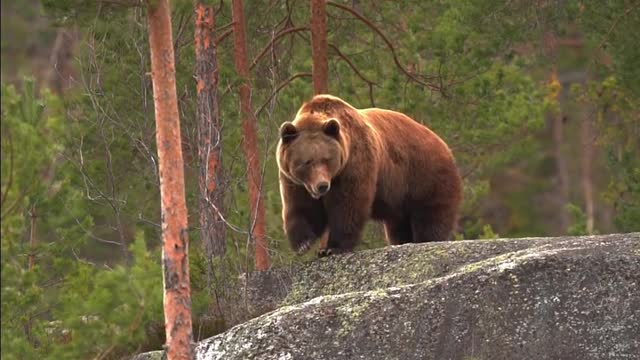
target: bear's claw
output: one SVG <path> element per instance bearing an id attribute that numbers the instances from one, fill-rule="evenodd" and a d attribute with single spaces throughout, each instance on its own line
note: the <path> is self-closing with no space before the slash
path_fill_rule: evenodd
<path id="1" fill-rule="evenodd" d="M 320 258 L 327 257 L 327 256 L 340 254 L 346 252 L 342 250 L 337 248 L 322 248 L 324 249 L 319 249 L 317 253 L 317 257 Z"/>
<path id="2" fill-rule="evenodd" d="M 306 241 L 300 245 L 296 251 L 297 255 L 302 255 L 308 251 L 312 245 L 312 242 L 310 241 Z"/>

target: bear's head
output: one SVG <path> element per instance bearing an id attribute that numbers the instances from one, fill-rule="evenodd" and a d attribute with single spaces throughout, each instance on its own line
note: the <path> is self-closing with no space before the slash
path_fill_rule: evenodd
<path id="1" fill-rule="evenodd" d="M 318 119 L 312 115 L 295 121 L 283 123 L 280 128 L 280 139 L 278 145 L 276 158 L 280 171 L 295 184 L 304 186 L 312 198 L 319 199 L 330 190 L 332 181 L 343 169 L 348 159 L 348 136 L 341 131 L 341 125 L 336 118 Z"/>

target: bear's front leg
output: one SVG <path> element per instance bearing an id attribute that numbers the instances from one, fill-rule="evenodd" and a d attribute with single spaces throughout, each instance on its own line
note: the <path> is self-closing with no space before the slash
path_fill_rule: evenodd
<path id="1" fill-rule="evenodd" d="M 331 255 L 353 251 L 356 245 L 360 242 L 363 230 L 370 216 L 370 211 L 373 200 L 373 193 L 363 192 L 362 188 L 358 189 L 351 188 L 338 192 L 330 193 L 325 200 L 325 206 L 328 217 L 329 236 L 327 247 L 318 251 L 318 257 L 323 257 Z"/>
<path id="2" fill-rule="evenodd" d="M 303 254 L 312 246 L 314 242 L 320 238 L 325 231 L 327 226 L 326 212 L 321 201 L 311 198 L 303 187 L 292 183 L 280 173 L 281 193 L 283 204 L 283 219 L 284 231 L 289 241 L 291 248 L 299 255 Z"/>
<path id="3" fill-rule="evenodd" d="M 302 255 L 313 245 L 315 241 L 319 239 L 326 227 L 326 220 L 319 216 L 311 220 L 309 212 L 292 210 L 285 216 L 285 231 L 291 247 L 298 255 Z M 324 215 L 323 213 L 319 212 L 318 215 Z"/>

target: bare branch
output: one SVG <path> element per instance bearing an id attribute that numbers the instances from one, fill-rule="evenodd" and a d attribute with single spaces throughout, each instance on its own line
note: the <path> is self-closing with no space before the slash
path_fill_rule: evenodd
<path id="1" fill-rule="evenodd" d="M 640 2 L 638 2 L 633 6 L 629 7 L 624 13 L 615 20 L 607 32 L 598 46 L 598 48 L 603 48 L 605 42 L 621 20 L 629 14 L 639 6 L 640 6 Z"/>
<path id="2" fill-rule="evenodd" d="M 268 98 L 260 107 L 255 113 L 255 117 L 258 117 L 259 115 L 273 98 L 276 96 L 279 91 L 291 82 L 296 79 L 302 77 L 312 77 L 312 74 L 309 72 L 304 72 L 300 73 L 297 73 L 293 75 L 284 81 L 277 87 L 275 89 L 272 93 Z"/>
<path id="3" fill-rule="evenodd" d="M 179 20 L 178 27 L 174 41 L 174 51 L 177 55 L 181 47 L 189 43 L 191 40 L 190 38 L 186 38 L 186 40 L 182 41 L 183 36 L 188 25 L 191 21 L 193 15 L 192 11 L 187 13 L 182 13 Z"/>
<path id="4" fill-rule="evenodd" d="M 85 228 L 77 218 L 75 220 L 77 224 L 80 228 L 88 236 L 92 239 L 102 243 L 118 246 L 121 246 L 121 243 L 114 241 L 104 239 L 99 237 L 95 235 L 89 230 Z"/>
<path id="5" fill-rule="evenodd" d="M 369 20 L 351 8 L 331 1 L 327 1 L 327 4 L 341 9 L 350 13 L 363 22 L 371 29 L 379 35 L 383 40 L 391 52 L 394 62 L 399 69 L 408 77 L 413 81 L 428 88 L 432 90 L 439 91 L 441 90 L 439 86 L 429 83 L 423 81 L 418 78 L 408 71 L 400 62 L 398 58 L 396 53 L 395 48 L 391 42 L 378 27 Z"/>
<path id="6" fill-rule="evenodd" d="M 95 267 L 96 265 L 95 263 L 81 258 L 76 252 L 74 247 L 71 247 L 72 254 L 73 254 L 76 260 L 76 261 Z"/>
<path id="7" fill-rule="evenodd" d="M 228 30 L 230 27 L 231 29 L 234 24 L 234 22 L 230 22 L 215 29 L 215 32 L 219 32 L 222 31 L 226 29 Z"/>
<path id="8" fill-rule="evenodd" d="M 150 220 L 145 218 L 142 213 L 139 213 L 138 216 L 139 220 L 143 222 L 144 223 L 151 225 L 157 228 L 161 228 L 161 225 Z"/>
<path id="9" fill-rule="evenodd" d="M 214 16 L 220 15 L 219 14 L 222 12 L 223 8 L 224 2 L 225 1 L 221 0 L 220 1 L 218 8 L 218 9 L 215 10 Z"/>
<path id="10" fill-rule="evenodd" d="M 139 7 L 143 6 L 143 0 L 99 0 L 100 4 L 103 5 L 112 5 L 126 7 Z"/>
<path id="11" fill-rule="evenodd" d="M 365 82 L 366 82 L 369 88 L 369 95 L 372 107 L 375 107 L 375 103 L 373 95 L 373 85 L 379 85 L 375 82 L 368 79 L 362 74 L 360 72 L 347 56 L 346 56 L 340 51 L 338 47 L 333 44 L 329 43 L 329 47 L 333 49 L 339 57 L 345 61 L 352 69 L 356 74 L 359 77 Z"/>
<path id="12" fill-rule="evenodd" d="M 359 77 L 365 82 L 369 84 L 375 85 L 379 85 L 377 83 L 373 81 L 366 78 L 357 68 L 348 57 L 345 56 L 339 49 L 336 45 L 329 43 L 329 47 L 333 49 L 339 57 L 343 59 L 353 70 L 356 74 Z"/>
<path id="13" fill-rule="evenodd" d="M 218 45 L 219 45 L 221 41 L 222 41 L 231 34 L 233 33 L 233 29 L 228 29 L 218 37 L 215 39 L 214 43 Z M 232 22 L 231 25 L 233 24 Z"/>
<path id="14" fill-rule="evenodd" d="M 274 46 L 277 41 L 284 36 L 288 34 L 293 33 L 304 31 L 308 31 L 311 29 L 308 27 L 296 27 L 292 28 L 289 28 L 280 32 L 274 36 L 271 40 L 260 52 L 253 61 L 248 70 L 251 70 L 256 66 L 258 62 L 267 52 L 270 48 Z"/>

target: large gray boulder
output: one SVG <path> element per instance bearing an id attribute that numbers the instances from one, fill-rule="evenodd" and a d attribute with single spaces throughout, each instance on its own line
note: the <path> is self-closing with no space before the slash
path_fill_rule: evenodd
<path id="1" fill-rule="evenodd" d="M 597 236 L 462 241 L 396 246 L 321 259 L 308 264 L 251 275 L 247 301 L 256 312 L 274 310 L 234 327 L 224 333 L 200 342 L 196 349 L 198 359 L 634 359 L 640 358 L 640 233 Z"/>

